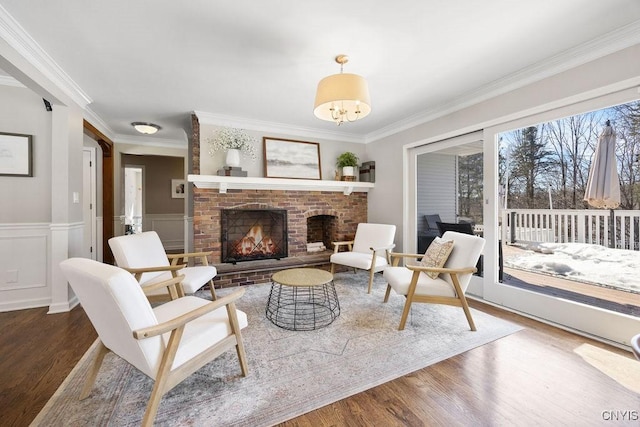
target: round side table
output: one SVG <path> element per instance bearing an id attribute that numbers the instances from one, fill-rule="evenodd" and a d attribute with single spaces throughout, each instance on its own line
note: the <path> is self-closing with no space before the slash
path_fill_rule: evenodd
<path id="1" fill-rule="evenodd" d="M 277 326 L 288 330 L 303 331 L 313 330 L 327 326 L 333 322 L 340 314 L 340 307 L 333 280 L 333 275 L 327 271 L 313 268 L 295 268 L 277 272 L 272 275 L 272 285 L 266 308 L 266 317 Z"/>

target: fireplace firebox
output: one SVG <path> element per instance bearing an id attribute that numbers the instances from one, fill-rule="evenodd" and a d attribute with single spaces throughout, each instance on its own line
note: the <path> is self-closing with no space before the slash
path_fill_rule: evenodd
<path id="1" fill-rule="evenodd" d="M 287 229 L 287 210 L 283 209 L 222 209 L 221 214 L 221 224 L 222 262 L 235 264 L 236 262 L 266 259 L 280 259 L 288 256 Z"/>

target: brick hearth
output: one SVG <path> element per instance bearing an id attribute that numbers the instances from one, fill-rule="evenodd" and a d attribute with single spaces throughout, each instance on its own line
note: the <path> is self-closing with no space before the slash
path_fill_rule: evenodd
<path id="1" fill-rule="evenodd" d="M 334 238 L 338 240 L 349 240 L 353 238 L 358 223 L 367 221 L 367 192 L 355 192 L 349 195 L 338 192 L 271 190 L 230 190 L 226 193 L 220 193 L 214 189 L 205 189 L 194 187 L 194 251 L 212 251 L 211 261 L 217 266 L 219 273 L 214 281 L 217 287 L 224 287 L 267 282 L 274 271 L 297 266 L 327 266 L 330 251 L 312 256 L 307 253 L 307 218 L 319 216 L 332 216 L 336 218 Z M 289 258 L 281 260 L 265 260 L 233 265 L 221 263 L 221 211 L 223 209 L 257 209 L 286 209 L 288 218 L 288 236 Z"/>

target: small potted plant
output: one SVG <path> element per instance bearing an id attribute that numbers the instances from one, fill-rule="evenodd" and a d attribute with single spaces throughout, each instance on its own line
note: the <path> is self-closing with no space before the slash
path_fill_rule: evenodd
<path id="1" fill-rule="evenodd" d="M 342 172 L 343 176 L 355 176 L 354 169 L 358 164 L 359 159 L 358 159 L 357 155 L 351 152 L 345 152 L 337 157 L 336 165 L 338 168 L 342 168 Z"/>

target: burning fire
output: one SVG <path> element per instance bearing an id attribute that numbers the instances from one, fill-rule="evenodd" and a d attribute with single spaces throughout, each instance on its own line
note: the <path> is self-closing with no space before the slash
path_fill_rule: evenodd
<path id="1" fill-rule="evenodd" d="M 243 256 L 250 256 L 258 254 L 269 255 L 275 254 L 278 249 L 276 244 L 271 237 L 268 236 L 264 237 L 262 226 L 258 225 L 252 227 L 246 235 L 238 241 L 235 247 L 237 254 Z"/>

